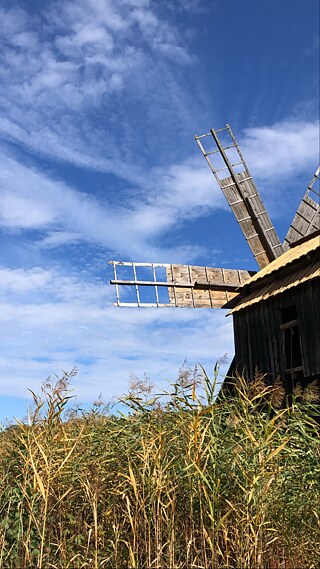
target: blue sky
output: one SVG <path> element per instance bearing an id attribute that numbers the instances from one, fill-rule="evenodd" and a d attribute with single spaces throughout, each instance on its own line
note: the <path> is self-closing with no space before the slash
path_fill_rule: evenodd
<path id="1" fill-rule="evenodd" d="M 145 372 L 158 386 L 175 377 L 186 357 L 190 366 L 199 360 L 210 372 L 216 359 L 226 353 L 233 358 L 232 322 L 223 311 L 182 309 L 117 309 L 112 306 L 114 292 L 108 284 L 110 273 L 108 259 L 203 264 L 220 267 L 256 269 L 255 262 L 195 142 L 193 136 L 230 123 L 282 240 L 317 165 L 319 153 L 318 1 L 190 0 L 9 0 L 2 0 L 0 11 L 1 46 L 0 159 L 0 309 L 1 331 L 0 418 L 24 415 L 28 402 L 28 388 L 37 389 L 49 375 L 78 366 L 78 376 L 72 381 L 80 402 L 91 402 L 102 392 L 105 399 L 126 392 L 130 372 L 141 378 Z"/>

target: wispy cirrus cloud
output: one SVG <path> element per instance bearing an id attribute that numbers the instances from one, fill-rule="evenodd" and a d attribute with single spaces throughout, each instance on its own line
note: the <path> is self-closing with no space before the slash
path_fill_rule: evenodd
<path id="1" fill-rule="evenodd" d="M 184 221 L 198 215 L 206 207 L 214 208 L 223 199 L 216 189 L 217 203 L 213 199 L 214 194 L 211 177 L 202 163 L 188 166 L 174 166 L 166 171 L 157 170 L 148 175 L 148 184 L 137 193 L 139 197 L 125 203 L 113 203 L 108 201 L 109 187 L 105 189 L 106 200 L 102 203 L 92 195 L 79 191 L 60 180 L 52 178 L 37 169 L 21 164 L 11 157 L 3 155 L 0 159 L 0 226 L 10 231 L 39 231 L 39 245 L 52 247 L 79 241 L 98 244 L 128 257 L 149 257 L 164 261 L 173 257 L 182 262 L 194 257 L 199 252 L 198 248 L 188 244 L 163 248 L 157 239 Z"/>
<path id="2" fill-rule="evenodd" d="M 1 9 L 4 67 L 2 73 L 5 79 L 9 73 L 12 80 L 12 88 L 16 95 L 25 97 L 26 106 L 35 96 L 38 103 L 49 102 L 54 106 L 61 103 L 73 109 L 79 105 L 91 104 L 103 94 L 107 94 L 122 87 L 135 67 L 145 63 L 147 45 L 153 50 L 156 58 L 163 54 L 171 58 L 170 48 L 176 54 L 175 61 L 180 64 L 191 62 L 191 58 L 181 44 L 182 40 L 177 30 L 167 22 L 159 19 L 151 7 L 150 2 L 123 0 L 118 1 L 108 0 L 69 0 L 47 4 L 35 18 L 31 12 L 15 8 Z M 13 74 L 18 68 L 20 72 L 19 77 Z"/>
<path id="3" fill-rule="evenodd" d="M 147 113 L 154 114 L 154 100 L 162 110 L 164 121 L 167 125 L 176 121 L 175 117 L 184 112 L 186 99 L 175 78 L 175 68 L 190 64 L 192 60 L 177 28 L 158 16 L 150 2 L 125 0 L 81 0 L 77 2 L 69 1 L 48 3 L 35 17 L 32 12 L 17 8 L 1 8 L 2 53 L 0 125 L 0 133 L 4 139 L 15 142 L 39 154 L 83 166 L 122 174 L 124 157 L 129 155 L 133 144 L 141 141 L 140 135 L 128 120 L 129 114 L 122 115 L 119 99 L 129 105 L 135 105 L 135 117 L 131 118 L 141 131 L 141 121 L 146 119 L 145 109 L 139 120 L 139 97 L 150 93 L 150 103 Z M 169 95 L 171 102 L 169 108 L 166 103 Z M 118 140 L 120 124 L 122 140 Z M 136 168 L 131 171 L 131 177 L 135 175 Z"/>
<path id="4" fill-rule="evenodd" d="M 151 259 L 162 261 L 191 262 L 201 250 L 188 244 L 164 249 L 160 245 L 160 237 L 173 233 L 178 226 L 195 218 L 211 214 L 215 209 L 228 208 L 221 193 L 201 155 L 196 155 L 183 162 L 139 172 L 136 183 L 132 186 L 131 197 L 125 201 L 110 199 L 114 189 L 106 179 L 103 203 L 95 197 L 48 175 L 35 168 L 20 163 L 15 159 L 5 155 L 1 158 L 0 187 L 1 212 L 0 219 L 1 226 L 15 230 L 42 230 L 41 246 L 59 246 L 80 240 L 99 244 L 129 258 Z M 240 142 L 250 168 L 259 183 L 269 191 L 261 196 L 271 205 L 278 200 L 279 184 L 289 187 L 291 179 L 298 175 L 304 174 L 306 178 L 305 187 L 313 173 L 318 157 L 318 122 L 285 121 L 274 125 L 246 130 Z M 132 169 L 127 164 L 128 178 L 130 179 Z M 304 185 L 301 189 L 301 198 L 305 190 Z"/>
<path id="5" fill-rule="evenodd" d="M 137 255 L 142 250 L 158 259 L 163 254 L 155 240 L 187 220 L 210 214 L 217 208 L 226 207 L 222 196 L 196 147 L 193 156 L 175 161 L 172 144 L 166 149 L 160 132 L 152 133 L 154 114 L 160 114 L 166 140 L 174 128 L 176 116 L 185 113 L 187 121 L 196 111 L 188 105 L 181 83 L 174 77 L 178 68 L 193 63 L 178 29 L 157 13 L 153 4 L 142 0 L 81 0 L 69 1 L 50 3 L 35 16 L 26 10 L 15 8 L 2 9 L 3 58 L 2 79 L 2 112 L 0 116 L 0 133 L 5 141 L 13 141 L 39 157 L 44 156 L 99 172 L 111 173 L 127 181 L 132 190 L 130 199 L 115 206 L 110 204 L 112 194 L 117 194 L 111 184 L 106 184 L 103 206 L 89 193 L 80 192 L 34 168 L 30 168 L 14 157 L 10 166 L 4 158 L 2 178 L 2 222 L 5 227 L 46 230 L 42 244 L 52 247 L 81 239 L 95 241 L 125 254 Z M 317 151 L 318 123 L 287 119 L 280 123 L 246 130 L 240 141 L 249 165 L 257 179 L 272 185 L 274 179 L 289 178 L 312 167 Z M 145 106 L 139 119 L 139 97 L 143 94 Z M 126 103 L 126 115 L 121 115 L 122 95 Z M 157 152 L 166 155 L 157 168 Z M 184 251 L 193 258 L 192 249 L 189 245 Z M 123 229 L 120 236 L 115 229 L 120 224 Z M 190 9 L 197 6 L 197 2 L 190 2 Z"/>

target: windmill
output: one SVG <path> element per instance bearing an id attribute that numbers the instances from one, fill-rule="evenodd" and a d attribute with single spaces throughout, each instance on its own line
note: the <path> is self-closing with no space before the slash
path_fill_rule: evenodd
<path id="1" fill-rule="evenodd" d="M 268 214 L 230 126 L 217 130 L 211 129 L 209 133 L 195 137 L 197 142 L 229 205 L 240 227 L 258 265 L 261 270 L 272 261 L 284 253 L 295 241 L 318 230 L 320 213 L 319 193 L 314 187 L 315 180 L 320 177 L 320 168 L 315 174 L 302 200 L 283 244 L 281 243 Z M 113 267 L 114 277 L 110 282 L 116 289 L 116 306 L 151 307 L 167 307 L 220 308 L 238 295 L 237 288 L 253 275 L 253 271 L 187 265 L 110 261 Z M 135 302 L 127 302 L 121 299 L 120 286 L 130 287 L 135 293 Z M 142 302 L 141 297 L 141 287 L 152 287 L 155 293 L 153 302 Z M 216 148 L 210 152 L 206 152 L 203 141 L 209 137 L 214 141 Z M 120 279 L 120 273 L 123 268 L 131 268 L 132 278 Z M 214 168 L 213 157 L 218 154 L 222 159 L 224 165 L 220 168 Z M 159 291 L 163 286 L 168 290 L 168 297 L 166 302 L 161 301 Z M 137 273 L 149 268 L 150 279 L 138 278 Z M 238 160 L 232 164 L 227 154 L 232 150 L 237 153 Z M 223 145 L 220 139 L 222 131 L 228 135 L 231 142 Z M 159 279 L 158 275 L 165 273 L 166 278 Z M 221 177 L 222 172 L 228 176 Z"/>
<path id="2" fill-rule="evenodd" d="M 231 128 L 228 124 L 223 128 L 195 137 L 197 143 L 228 203 L 259 267 L 258 273 L 246 270 L 186 265 L 111 261 L 114 277 L 110 282 L 116 288 L 116 306 L 218 308 L 234 307 L 235 358 L 231 368 L 241 366 L 252 376 L 256 368 L 270 374 L 275 378 L 280 374 L 290 390 L 295 381 L 320 377 L 320 296 L 319 292 L 320 262 L 320 192 L 316 183 L 320 178 L 320 166 L 315 173 L 302 199 L 283 243 L 279 239 Z M 146 301 L 141 296 L 146 287 L 153 291 L 153 298 Z M 126 292 L 129 288 L 134 294 L 135 302 L 127 301 Z M 126 278 L 118 278 L 124 270 Z M 217 168 L 217 157 L 222 166 Z M 313 319 L 306 315 L 315 314 Z M 124 290 L 125 298 L 121 298 Z"/>

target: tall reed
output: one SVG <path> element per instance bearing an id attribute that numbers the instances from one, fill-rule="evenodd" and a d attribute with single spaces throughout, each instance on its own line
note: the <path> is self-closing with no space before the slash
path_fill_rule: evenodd
<path id="1" fill-rule="evenodd" d="M 66 568 L 104 567 L 157 568 L 190 567 L 280 569 L 317 568 L 320 561 L 320 448 L 315 389 L 303 394 L 299 389 L 288 407 L 283 404 L 284 394 L 281 385 L 267 386 L 259 375 L 249 384 L 241 377 L 236 378 L 233 392 L 214 401 L 216 375 L 211 382 L 206 374 L 184 374 L 171 386 L 170 393 L 155 395 L 148 383 L 136 381 L 123 401 L 128 410 L 126 414 L 114 414 L 99 402 L 87 413 L 77 409 L 64 413 L 70 399 L 69 382 L 73 374 L 66 374 L 55 384 L 46 382 L 40 395 L 33 394 L 35 407 L 28 420 L 19 422 L 0 432 L 0 566 L 11 568 L 47 567 Z"/>

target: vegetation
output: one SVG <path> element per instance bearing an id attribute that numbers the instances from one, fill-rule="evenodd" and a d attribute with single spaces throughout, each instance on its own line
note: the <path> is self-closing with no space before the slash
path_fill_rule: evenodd
<path id="1" fill-rule="evenodd" d="M 72 374 L 66 374 L 55 385 L 47 381 L 40 395 L 33 394 L 35 407 L 27 420 L 5 429 L 0 435 L 0 566 L 4 568 L 56 567 L 61 568 L 109 567 L 152 568 L 307 568 L 320 567 L 320 460 L 319 425 L 313 416 L 315 393 L 298 391 L 288 407 L 282 405 L 284 394 L 281 385 L 267 386 L 259 375 L 249 386 L 240 376 L 236 379 L 233 393 L 214 402 L 215 380 L 211 383 L 207 376 L 183 372 L 169 395 L 154 395 L 148 382 L 133 381 L 125 402 L 128 408 L 127 415 L 114 414 L 99 400 L 88 413 L 75 408 L 66 414 L 65 407 L 70 398 L 69 381 Z"/>

